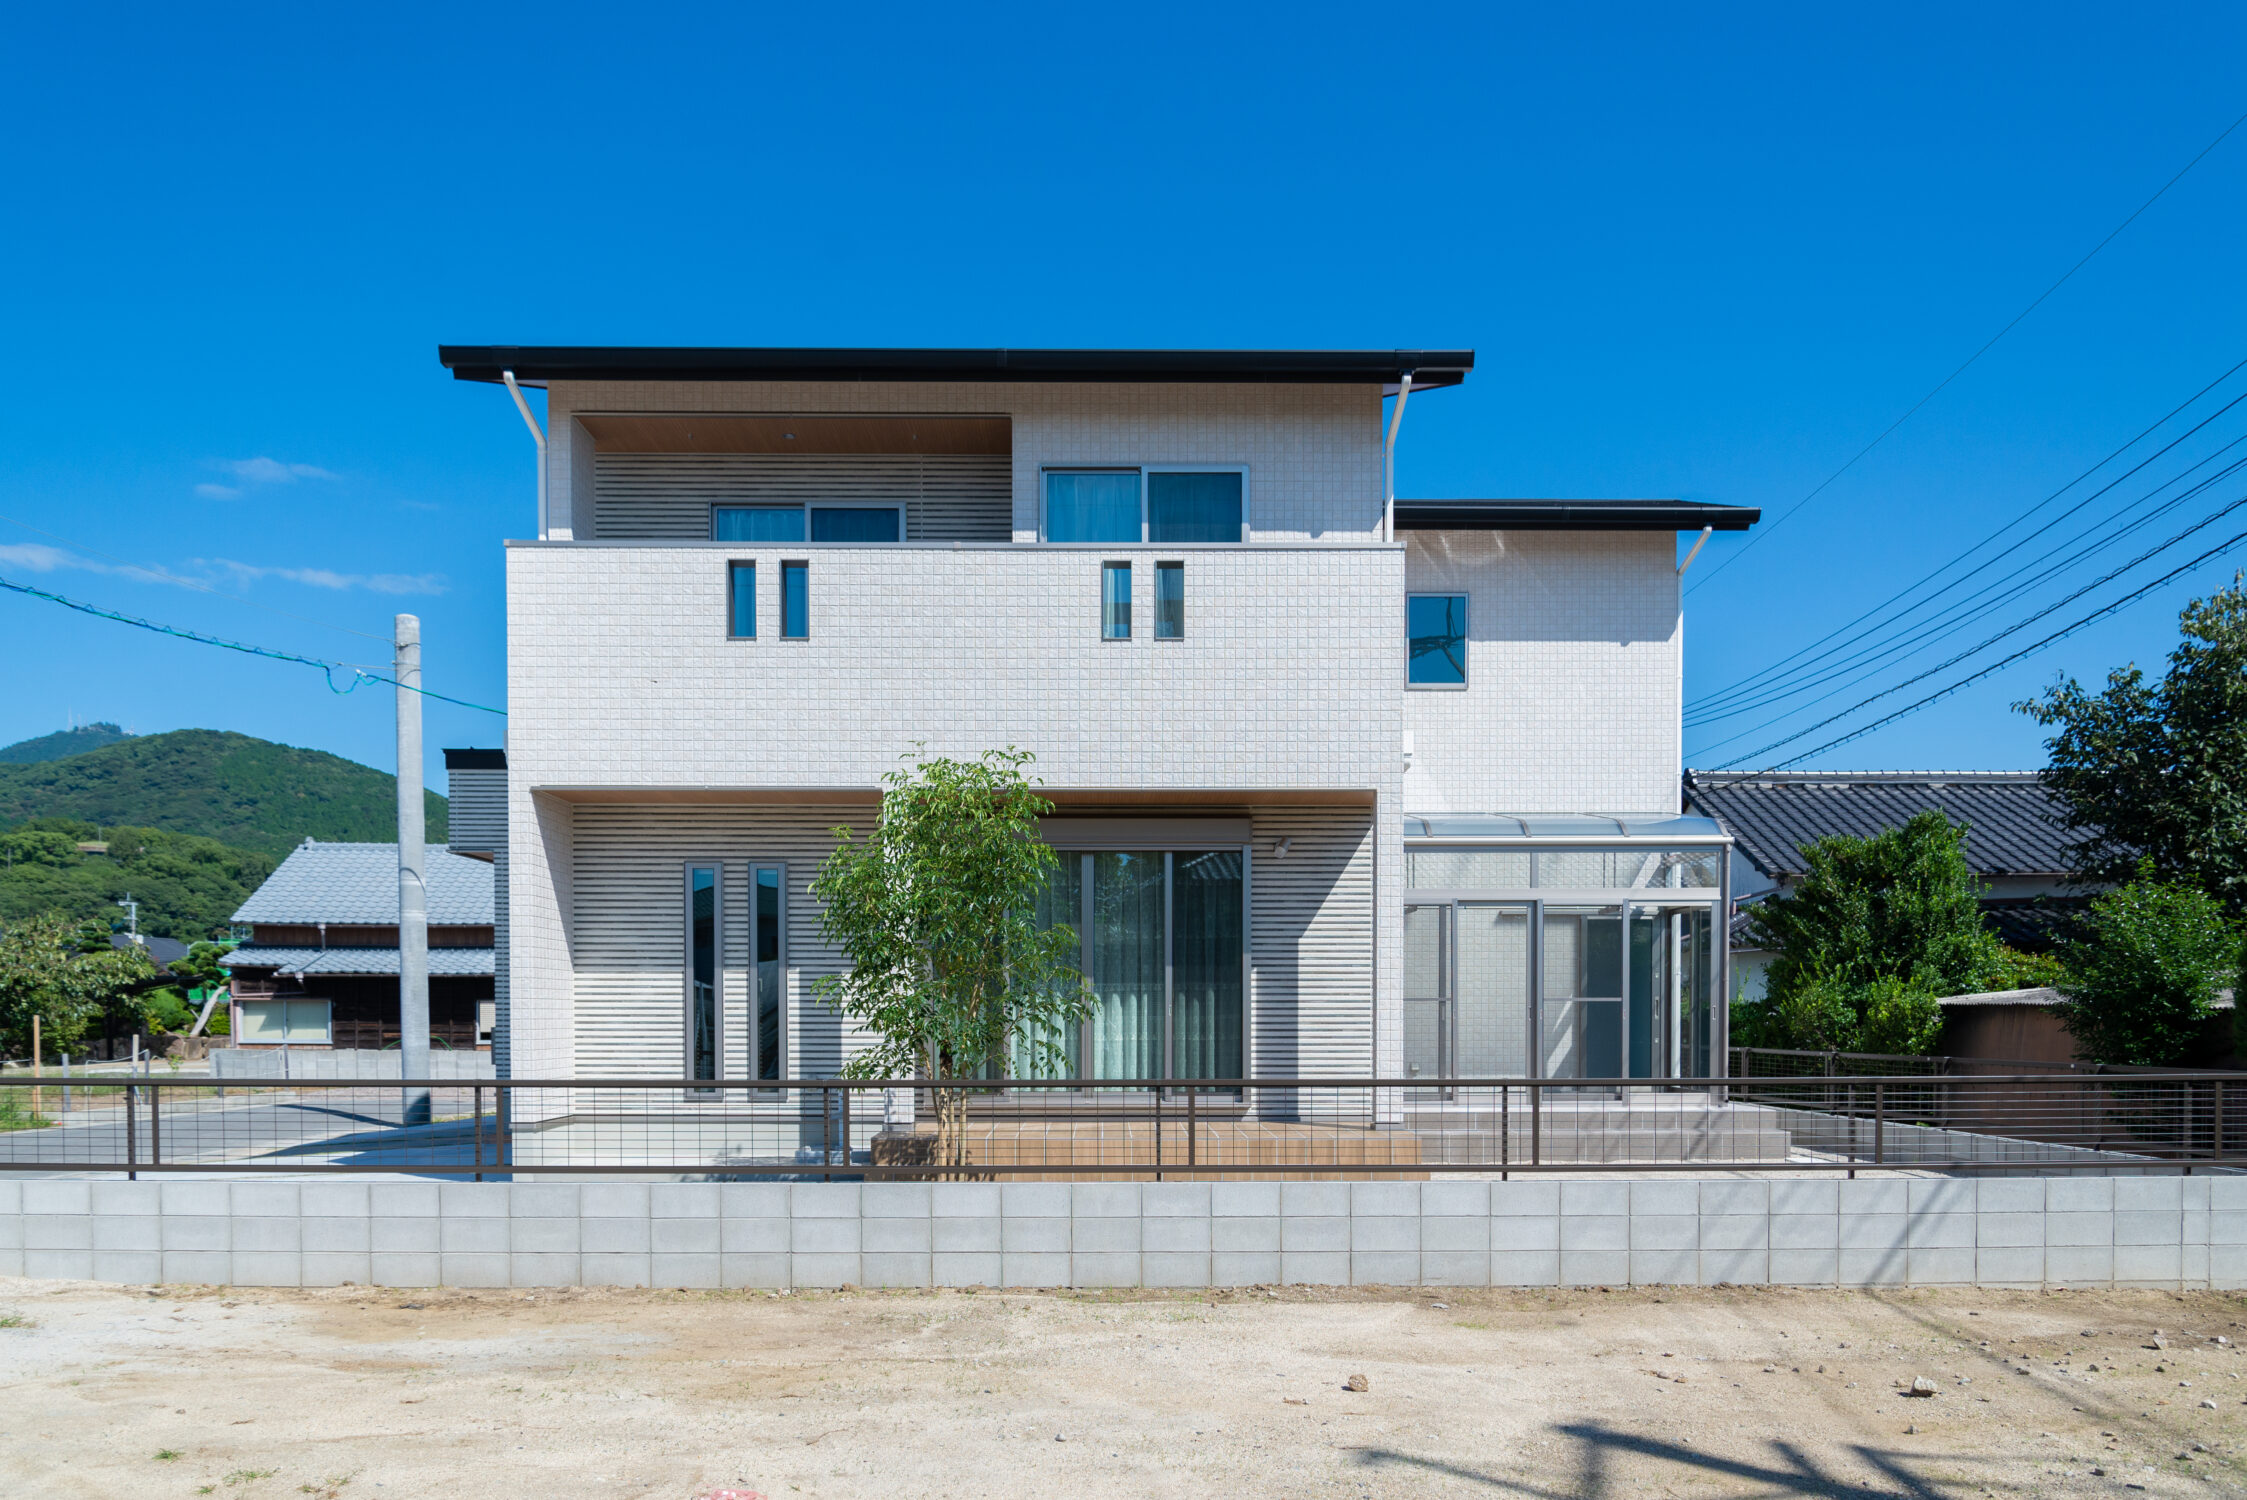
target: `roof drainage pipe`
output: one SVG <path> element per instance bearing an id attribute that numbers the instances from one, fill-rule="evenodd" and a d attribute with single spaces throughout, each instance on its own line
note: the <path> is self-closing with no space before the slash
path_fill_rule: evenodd
<path id="1" fill-rule="evenodd" d="M 1407 371 L 1402 374 L 1392 417 L 1383 446 L 1383 488 L 1384 492 L 1383 541 L 1393 542 L 1395 538 L 1394 522 L 1395 486 L 1394 480 L 1396 443 L 1406 403 L 1412 384 L 1413 372 Z"/>
<path id="2" fill-rule="evenodd" d="M 548 512 L 547 439 L 530 410 L 511 369 L 502 370 L 502 378 L 534 440 L 537 452 L 537 524 L 540 538 L 544 539 L 550 530 Z"/>
<path id="3" fill-rule="evenodd" d="M 1677 565 L 1677 574 L 1681 576 L 1689 568 L 1703 546 L 1713 533 L 1713 526 L 1705 526 L 1682 562 Z"/>

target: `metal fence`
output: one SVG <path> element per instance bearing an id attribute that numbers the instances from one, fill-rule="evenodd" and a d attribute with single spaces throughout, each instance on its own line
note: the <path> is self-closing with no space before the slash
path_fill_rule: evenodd
<path id="1" fill-rule="evenodd" d="M 2052 1073 L 1987 1076 L 1827 1076 L 1665 1080 L 1274 1079 L 1185 1083 L 1169 1080 L 854 1081 L 540 1080 L 232 1080 L 140 1076 L 79 1088 L 64 1111 L 55 1079 L 0 1078 L 0 1173 L 371 1173 L 470 1179 L 624 1174 L 704 1180 L 809 1179 L 1069 1180 L 1366 1179 L 1551 1172 L 2128 1170 L 2247 1166 L 2247 1131 L 2234 1123 L 2245 1075 Z"/>

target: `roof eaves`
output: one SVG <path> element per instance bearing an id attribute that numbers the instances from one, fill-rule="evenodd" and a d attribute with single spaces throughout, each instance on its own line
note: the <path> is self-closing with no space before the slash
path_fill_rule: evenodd
<path id="1" fill-rule="evenodd" d="M 1111 382 L 1321 383 L 1394 385 L 1410 373 L 1416 390 L 1460 384 L 1475 365 L 1472 350 L 1093 350 L 439 345 L 438 360 L 460 380 L 496 383 L 510 370 L 520 385 L 542 386 L 557 380 Z"/>

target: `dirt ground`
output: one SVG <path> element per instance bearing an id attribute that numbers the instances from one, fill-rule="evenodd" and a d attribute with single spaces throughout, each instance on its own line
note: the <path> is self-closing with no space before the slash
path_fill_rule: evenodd
<path id="1" fill-rule="evenodd" d="M 2241 1487 L 2247 1297 L 2214 1294 L 1909 1291 L 1846 1293 L 1752 1289 L 1456 1293 L 1287 1289 L 1191 1294 L 228 1291 L 0 1281 L 0 1494 L 41 1500 L 83 1497 L 692 1497 L 729 1486 L 770 1496 L 1375 1496 L 1762 1496 L 2199 1495 Z M 1915 1376 L 1934 1382 L 1932 1397 L 1899 1394 Z"/>

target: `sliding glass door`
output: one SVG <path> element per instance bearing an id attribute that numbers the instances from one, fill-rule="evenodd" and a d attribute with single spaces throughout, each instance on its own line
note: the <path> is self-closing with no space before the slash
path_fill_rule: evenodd
<path id="1" fill-rule="evenodd" d="M 1522 903 L 1463 901 L 1407 905 L 1404 915 L 1404 1065 L 1407 1078 L 1482 1078 L 1523 1076 L 1529 1071 L 1532 979 L 1531 907 Z"/>

